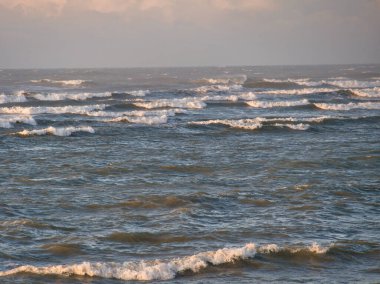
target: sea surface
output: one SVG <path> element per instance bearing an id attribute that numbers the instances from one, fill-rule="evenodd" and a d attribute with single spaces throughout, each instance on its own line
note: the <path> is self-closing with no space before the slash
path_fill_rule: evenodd
<path id="1" fill-rule="evenodd" d="M 165 283 L 380 283 L 380 65 L 340 65 L 336 66 L 302 66 L 179 68 L 6 70 L 0 70 L 0 283 L 138 283 L 142 281 Z"/>

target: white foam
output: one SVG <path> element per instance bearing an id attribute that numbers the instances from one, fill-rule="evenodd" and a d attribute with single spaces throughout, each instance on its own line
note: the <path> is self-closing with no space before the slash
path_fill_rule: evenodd
<path id="1" fill-rule="evenodd" d="M 147 95 L 150 94 L 150 90 L 138 90 L 134 91 L 131 91 L 125 92 L 133 96 L 135 96 L 142 97 Z"/>
<path id="2" fill-rule="evenodd" d="M 74 106 L 51 107 L 4 107 L 0 108 L 0 113 L 13 114 L 33 114 L 48 113 L 59 114 L 66 113 L 81 114 L 85 114 L 90 111 L 97 110 L 102 110 L 108 106 L 104 104 L 97 105 Z"/>
<path id="3" fill-rule="evenodd" d="M 0 94 L 0 104 L 10 103 L 19 102 L 26 102 L 27 100 L 24 95 L 24 91 L 19 91 L 12 95 L 10 95 Z"/>
<path id="4" fill-rule="evenodd" d="M 380 80 L 374 81 L 368 81 L 348 80 L 330 80 L 326 82 L 330 85 L 336 86 L 342 88 L 367 88 L 376 87 L 380 86 Z"/>
<path id="5" fill-rule="evenodd" d="M 170 116 L 174 116 L 178 113 L 186 113 L 186 110 L 180 109 L 167 109 L 163 110 L 140 110 L 128 111 L 120 112 L 98 111 L 94 111 L 86 112 L 85 114 L 89 116 L 96 117 L 112 117 L 117 118 L 115 117 L 132 116 L 136 117 L 151 116 L 159 116 L 163 115 Z"/>
<path id="6" fill-rule="evenodd" d="M 195 92 L 200 94 L 211 93 L 216 93 L 225 92 L 238 91 L 242 89 L 243 88 L 242 85 L 235 84 L 237 85 L 217 85 L 203 86 L 192 89 L 191 90 Z"/>
<path id="7" fill-rule="evenodd" d="M 295 130 L 299 130 L 304 131 L 310 128 L 310 126 L 311 125 L 302 123 L 296 124 L 283 124 L 277 123 L 275 124 L 274 125 L 274 126 L 282 128 L 286 127 L 287 128 Z"/>
<path id="8" fill-rule="evenodd" d="M 248 104 L 250 106 L 258 108 L 265 108 L 284 107 L 288 107 L 299 106 L 308 105 L 311 103 L 306 99 L 302 99 L 304 100 L 290 101 L 247 101 L 246 104 Z"/>
<path id="9" fill-rule="evenodd" d="M 168 107 L 177 108 L 199 109 L 201 109 L 207 106 L 206 105 L 201 99 L 197 98 L 184 98 L 180 99 L 163 99 L 147 102 L 142 102 L 134 103 L 134 105 L 140 107 L 149 109 L 158 108 Z"/>
<path id="10" fill-rule="evenodd" d="M 269 79 L 265 78 L 262 80 L 266 82 L 279 83 L 294 83 L 298 85 L 305 86 L 311 86 L 309 87 L 318 86 L 324 83 L 322 82 L 318 82 L 310 81 L 310 78 L 291 79 L 292 78 L 284 79 Z"/>
<path id="11" fill-rule="evenodd" d="M 204 82 L 215 85 L 222 84 L 228 85 L 229 84 L 238 85 L 242 85 L 247 80 L 247 76 L 243 74 L 244 75 L 237 75 L 234 77 L 229 77 L 211 78 L 204 78 L 200 80 L 200 82 Z"/>
<path id="12" fill-rule="evenodd" d="M 376 88 L 358 89 L 350 89 L 351 92 L 355 95 L 360 97 L 375 98 L 380 98 L 380 87 L 374 87 Z"/>
<path id="13" fill-rule="evenodd" d="M 59 80 L 45 79 L 42 79 L 38 80 L 32 80 L 29 82 L 36 83 L 42 83 L 57 84 L 67 86 L 79 86 L 86 83 L 91 82 L 92 81 L 82 80 Z"/>
<path id="14" fill-rule="evenodd" d="M 237 128 L 249 130 L 254 130 L 258 129 L 262 127 L 261 121 L 258 117 L 253 119 L 243 119 L 235 120 L 221 119 L 213 120 L 201 121 L 197 121 L 189 122 L 189 124 L 196 125 L 211 125 L 215 124 L 224 125 L 228 126 L 232 128 Z"/>
<path id="15" fill-rule="evenodd" d="M 130 116 L 132 117 L 127 116 L 123 116 L 114 118 L 109 120 L 105 120 L 108 122 L 125 122 L 137 124 L 145 124 L 150 125 L 159 124 L 163 124 L 167 123 L 168 119 L 168 116 L 166 115 L 161 115 L 159 116 L 142 116 L 136 117 Z"/>
<path id="16" fill-rule="evenodd" d="M 318 108 L 325 110 L 332 110 L 339 111 L 343 110 L 360 109 L 364 109 L 375 110 L 380 109 L 380 102 L 361 102 L 357 103 L 349 102 L 351 103 L 343 104 L 339 104 L 319 103 L 314 103 L 314 105 Z"/>
<path id="17" fill-rule="evenodd" d="M 7 116 L 1 116 L 0 119 L 0 127 L 5 128 L 12 128 L 14 123 L 21 123 L 33 125 L 37 125 L 37 123 L 36 122 L 32 116 L 23 116 L 25 115 L 19 116 L 10 115 L 12 116 L 5 115 Z"/>
<path id="18" fill-rule="evenodd" d="M 274 90 L 260 91 L 256 93 L 259 93 L 275 95 L 305 95 L 319 93 L 328 93 L 337 91 L 340 89 L 324 88 L 305 88 L 303 89 L 297 89 L 283 90 L 285 89 L 278 90 Z"/>
<path id="19" fill-rule="evenodd" d="M 51 101 L 70 100 L 84 100 L 97 97 L 97 98 L 102 97 L 111 97 L 113 93 L 109 92 L 106 92 L 102 93 L 59 93 L 39 94 L 34 94 L 31 96 L 38 100 L 47 101 Z"/>
<path id="20" fill-rule="evenodd" d="M 52 126 L 43 129 L 29 130 L 25 130 L 15 133 L 21 136 L 45 135 L 49 135 L 47 134 L 58 136 L 70 136 L 72 133 L 77 132 L 86 132 L 93 133 L 95 132 L 93 128 L 89 126 L 85 126 L 75 127 L 71 126 L 67 127 L 62 127 L 56 128 Z"/>
<path id="21" fill-rule="evenodd" d="M 196 273 L 211 265 L 218 265 L 226 263 L 230 263 L 239 260 L 245 260 L 250 258 L 254 258 L 257 253 L 262 254 L 274 254 L 283 251 L 287 251 L 295 254 L 301 251 L 314 254 L 324 254 L 328 251 L 329 247 L 324 248 L 317 244 L 313 244 L 306 247 L 282 248 L 275 244 L 257 246 L 253 243 L 249 243 L 242 247 L 234 248 L 225 248 L 213 251 L 208 251 L 169 260 L 158 260 L 134 262 L 130 261 L 122 263 L 108 262 L 85 262 L 78 264 L 48 266 L 40 267 L 27 265 L 0 272 L 0 277 L 11 276 L 20 273 L 31 273 L 41 275 L 58 275 L 69 276 L 71 275 L 110 278 L 125 280 L 136 280 L 145 281 L 174 279 L 179 272 L 190 271 Z"/>

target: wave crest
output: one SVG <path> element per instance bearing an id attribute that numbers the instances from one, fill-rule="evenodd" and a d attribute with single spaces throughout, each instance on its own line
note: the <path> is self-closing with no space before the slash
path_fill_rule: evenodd
<path id="1" fill-rule="evenodd" d="M 177 274 L 187 271 L 191 271 L 195 273 L 211 265 L 217 265 L 253 258 L 257 253 L 264 254 L 271 254 L 285 252 L 296 254 L 300 252 L 305 252 L 309 254 L 324 254 L 328 251 L 329 247 L 324 248 L 317 244 L 313 244 L 306 247 L 282 248 L 275 244 L 270 244 L 261 246 L 257 246 L 253 243 L 249 243 L 244 246 L 237 248 L 224 248 L 213 251 L 209 251 L 174 259 L 167 261 L 161 260 L 132 262 L 116 263 L 112 262 L 106 263 L 99 262 L 95 263 L 85 262 L 79 264 L 38 267 L 29 265 L 19 267 L 6 271 L 0 272 L 0 277 L 9 276 L 19 273 L 32 273 L 42 275 L 52 274 L 68 276 L 73 275 L 121 279 L 122 280 L 139 280 L 143 281 L 152 280 L 167 280 L 175 278 Z"/>
<path id="2" fill-rule="evenodd" d="M 77 132 L 84 132 L 93 133 L 95 132 L 93 128 L 89 126 L 73 127 L 73 126 L 57 128 L 50 126 L 48 127 L 43 129 L 29 130 L 25 130 L 15 133 L 20 136 L 24 136 L 45 135 L 66 136 L 70 136 L 72 133 Z"/>

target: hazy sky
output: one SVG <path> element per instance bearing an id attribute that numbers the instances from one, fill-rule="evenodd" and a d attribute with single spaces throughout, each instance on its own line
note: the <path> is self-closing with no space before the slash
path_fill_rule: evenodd
<path id="1" fill-rule="evenodd" d="M 268 65 L 305 64 L 380 63 L 380 0 L 0 0 L 0 68 L 87 67 L 181 66 Z"/>

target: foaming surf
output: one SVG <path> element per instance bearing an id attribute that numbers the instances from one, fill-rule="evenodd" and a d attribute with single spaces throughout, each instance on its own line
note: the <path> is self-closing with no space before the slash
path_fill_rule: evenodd
<path id="1" fill-rule="evenodd" d="M 50 135 L 61 136 L 71 136 L 73 133 L 78 132 L 82 132 L 95 133 L 94 129 L 92 127 L 88 126 L 82 126 L 76 127 L 72 126 L 66 127 L 57 127 L 49 126 L 49 127 L 42 129 L 29 130 L 25 130 L 15 133 L 15 134 L 23 137 L 32 136 Z"/>
<path id="2" fill-rule="evenodd" d="M 161 108 L 169 107 L 174 108 L 202 109 L 202 108 L 206 107 L 206 105 L 202 100 L 195 98 L 184 98 L 180 99 L 163 99 L 146 102 L 141 102 L 133 103 L 135 106 L 148 109 Z"/>
<path id="3" fill-rule="evenodd" d="M 380 108 L 380 102 L 361 102 L 357 103 L 351 102 L 349 103 L 343 104 L 323 103 L 314 103 L 315 106 L 320 109 L 325 110 L 342 111 L 346 111 L 354 109 L 362 109 L 375 110 L 379 110 Z"/>
<path id="4" fill-rule="evenodd" d="M 259 108 L 266 108 L 285 107 L 290 107 L 301 106 L 310 105 L 310 102 L 306 99 L 302 99 L 304 100 L 290 101 L 247 101 L 246 104 L 252 107 Z"/>
<path id="5" fill-rule="evenodd" d="M 120 279 L 121 280 L 136 280 L 140 281 L 159 280 L 168 280 L 173 279 L 183 272 L 190 271 L 194 273 L 198 273 L 210 266 L 215 266 L 227 263 L 233 263 L 238 261 L 252 259 L 258 254 L 268 254 L 273 255 L 285 252 L 294 255 L 301 253 L 312 255 L 322 255 L 327 253 L 331 246 L 324 247 L 318 244 L 314 243 L 308 246 L 282 247 L 275 244 L 259 245 L 252 243 L 248 243 L 242 247 L 232 248 L 224 248 L 212 251 L 201 252 L 193 255 L 176 258 L 169 260 L 154 260 L 130 261 L 121 263 L 109 262 L 85 262 L 77 264 L 45 266 L 41 267 L 29 265 L 20 266 L 16 268 L 0 272 L 0 277 L 12 276 L 21 273 L 30 273 L 40 275 L 77 276 L 83 276 Z"/>
<path id="6" fill-rule="evenodd" d="M 19 91 L 11 95 L 7 95 L 2 93 L 1 95 L 0 93 L 0 104 L 12 103 L 16 103 L 25 102 L 27 101 L 26 97 L 24 95 L 24 91 Z"/>
<path id="7" fill-rule="evenodd" d="M 30 80 L 31 83 L 39 83 L 52 84 L 56 84 L 64 86 L 80 86 L 86 83 L 89 83 L 93 81 L 85 80 L 74 79 L 70 80 L 60 80 L 44 79 L 40 79 L 38 80 Z"/>
<path id="8" fill-rule="evenodd" d="M 11 128 L 15 126 L 13 125 L 19 123 L 33 125 L 37 125 L 36 121 L 35 120 L 32 116 L 24 115 L 19 116 L 11 115 L 7 115 L 5 116 L 1 116 L 0 119 L 0 127 L 5 128 Z"/>
<path id="9" fill-rule="evenodd" d="M 93 98 L 112 97 L 112 93 L 110 92 L 106 92 L 102 93 L 58 93 L 38 94 L 33 94 L 30 96 L 37 100 L 46 101 L 52 101 L 71 100 L 79 100 L 79 101 L 88 99 Z"/>
<path id="10" fill-rule="evenodd" d="M 40 114 L 44 113 L 61 114 L 65 113 L 80 114 L 85 114 L 90 111 L 97 110 L 102 110 L 104 109 L 108 106 L 104 104 L 98 104 L 96 105 L 74 106 L 51 107 L 44 107 L 40 106 L 36 107 L 19 107 L 21 106 L 13 107 L 4 107 L 0 108 L 0 113 L 9 114 Z"/>

